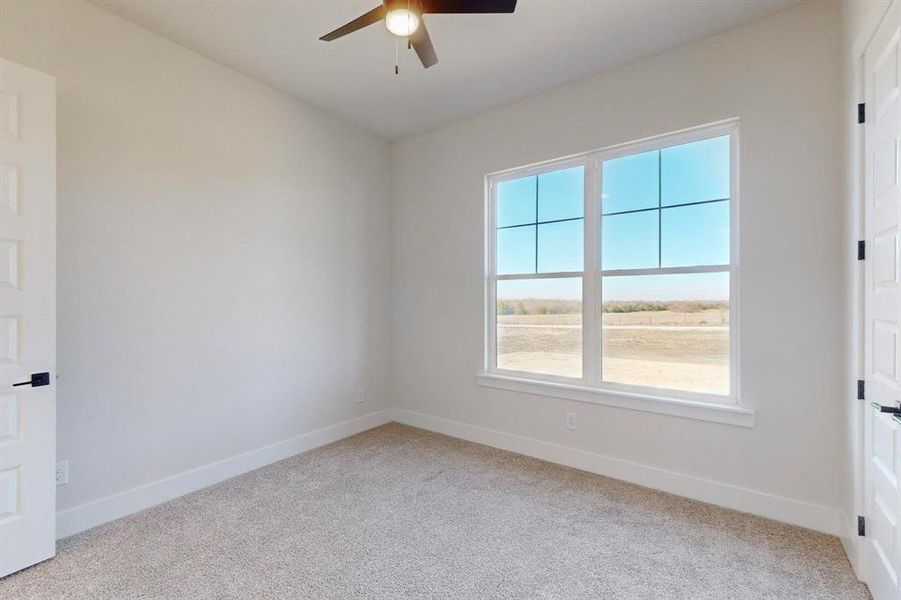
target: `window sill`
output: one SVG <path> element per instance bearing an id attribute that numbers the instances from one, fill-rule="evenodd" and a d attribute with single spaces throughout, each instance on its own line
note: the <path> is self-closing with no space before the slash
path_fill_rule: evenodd
<path id="1" fill-rule="evenodd" d="M 717 404 L 700 401 L 653 396 L 567 383 L 562 383 L 530 379 L 492 373 L 480 373 L 476 379 L 478 385 L 492 388 L 616 407 L 751 428 L 755 427 L 755 411 L 730 404 Z"/>

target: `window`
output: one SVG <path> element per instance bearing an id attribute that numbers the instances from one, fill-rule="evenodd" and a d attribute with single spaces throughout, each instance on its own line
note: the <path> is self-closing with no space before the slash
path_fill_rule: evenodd
<path id="1" fill-rule="evenodd" d="M 497 337 L 496 366 L 501 369 L 576 377 L 582 375 L 582 286 L 583 280 L 585 167 L 579 165 L 497 183 L 496 197 L 496 257 Z"/>
<path id="2" fill-rule="evenodd" d="M 616 147 L 565 160 L 489 176 L 486 362 L 486 374 L 610 393 L 726 405 L 737 404 L 735 326 L 736 267 L 735 242 L 737 123 L 733 121 Z"/>

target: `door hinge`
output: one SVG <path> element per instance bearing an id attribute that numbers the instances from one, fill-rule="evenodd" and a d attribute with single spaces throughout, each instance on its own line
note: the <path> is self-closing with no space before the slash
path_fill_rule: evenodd
<path id="1" fill-rule="evenodd" d="M 865 380 L 857 380 L 857 400 L 865 400 Z"/>
<path id="2" fill-rule="evenodd" d="M 857 121 L 860 125 L 865 122 L 865 103 L 859 103 L 857 106 Z"/>
<path id="3" fill-rule="evenodd" d="M 863 516 L 858 516 L 858 535 L 861 536 L 865 536 L 865 517 Z"/>
<path id="4" fill-rule="evenodd" d="M 865 260 L 866 256 L 866 242 L 863 240 L 859 240 L 857 247 L 857 256 L 858 260 Z"/>

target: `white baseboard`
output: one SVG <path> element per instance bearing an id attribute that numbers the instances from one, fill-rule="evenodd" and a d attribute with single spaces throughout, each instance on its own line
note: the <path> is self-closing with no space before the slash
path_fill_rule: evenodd
<path id="1" fill-rule="evenodd" d="M 443 434 L 618 479 L 700 501 L 845 538 L 848 533 L 846 514 L 837 509 L 752 490 L 573 448 L 402 409 L 394 408 L 394 421 Z"/>
<path id="2" fill-rule="evenodd" d="M 173 476 L 58 512 L 56 519 L 57 539 L 63 538 L 113 520 L 123 517 L 269 464 L 373 428 L 391 422 L 393 411 L 389 408 L 300 435 L 190 470 Z"/>
<path id="3" fill-rule="evenodd" d="M 215 462 L 180 474 L 74 507 L 57 513 L 57 538 L 63 538 L 156 505 L 272 463 L 393 421 L 622 480 L 720 506 L 835 535 L 840 538 L 853 567 L 858 572 L 858 547 L 855 530 L 850 530 L 851 517 L 836 509 L 751 490 L 573 448 L 397 408 L 389 408 L 304 434 Z"/>

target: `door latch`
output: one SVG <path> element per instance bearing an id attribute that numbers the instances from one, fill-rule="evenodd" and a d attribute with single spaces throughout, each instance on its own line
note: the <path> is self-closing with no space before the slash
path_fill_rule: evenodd
<path id="1" fill-rule="evenodd" d="M 881 405 L 875 402 L 871 403 L 872 408 L 880 409 L 878 410 L 883 413 L 897 414 L 901 414 L 901 408 L 892 406 Z"/>
<path id="2" fill-rule="evenodd" d="M 41 373 L 33 373 L 30 380 L 13 384 L 13 387 L 24 386 L 29 385 L 33 387 L 40 387 L 50 385 L 50 376 L 49 372 L 43 372 Z"/>

